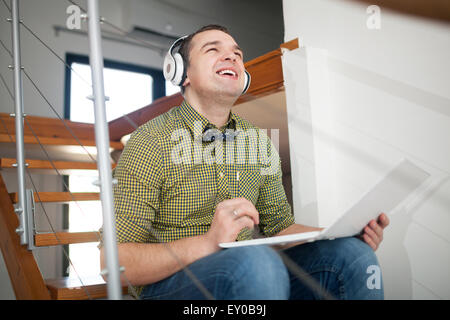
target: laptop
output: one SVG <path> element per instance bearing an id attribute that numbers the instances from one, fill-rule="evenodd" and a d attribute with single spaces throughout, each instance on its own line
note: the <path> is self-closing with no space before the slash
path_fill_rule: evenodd
<path id="1" fill-rule="evenodd" d="M 366 225 L 373 219 L 377 219 L 379 215 L 383 212 L 389 215 L 395 208 L 423 183 L 431 175 L 407 159 L 403 159 L 400 163 L 395 166 L 366 193 L 331 225 L 321 231 L 307 232 L 287 235 L 240 241 L 221 243 L 218 245 L 223 248 L 258 245 L 280 245 L 293 242 L 322 240 L 327 239 L 332 240 L 337 238 L 354 236 L 360 234 Z"/>

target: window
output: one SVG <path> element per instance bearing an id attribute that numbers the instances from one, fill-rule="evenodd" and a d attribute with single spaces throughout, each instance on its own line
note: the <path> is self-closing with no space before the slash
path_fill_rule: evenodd
<path id="1" fill-rule="evenodd" d="M 153 79 L 150 75 L 136 72 L 108 68 L 104 68 L 104 78 L 105 96 L 108 97 L 106 103 L 107 120 L 108 122 L 150 104 L 153 100 L 152 88 L 153 84 Z M 70 96 L 70 120 L 78 122 L 83 122 L 94 123 L 94 109 L 92 101 L 86 98 L 92 94 L 92 90 L 80 77 L 73 77 L 71 81 Z M 90 79 L 91 75 L 91 69 L 89 65 L 78 63 L 72 63 L 72 69 L 84 79 Z"/>
<path id="2" fill-rule="evenodd" d="M 105 95 L 110 99 L 106 103 L 107 122 L 108 122 L 150 104 L 154 100 L 165 95 L 166 88 L 166 84 L 161 70 L 117 62 L 109 60 L 104 60 L 104 79 Z M 67 64 L 71 66 L 74 71 L 66 68 L 65 117 L 73 121 L 94 123 L 94 109 L 92 101 L 86 98 L 92 94 L 90 69 L 88 57 L 86 56 L 71 54 L 66 55 Z M 168 89 L 172 94 L 173 90 L 171 83 Z"/>
<path id="3" fill-rule="evenodd" d="M 180 87 L 178 86 L 173 85 L 170 81 L 166 81 L 166 96 L 168 96 L 176 93 L 181 91 Z"/>
<path id="4" fill-rule="evenodd" d="M 79 276 L 94 276 L 99 274 L 100 268 L 98 242 L 96 243 L 70 244 L 67 248 L 72 265 L 65 262 L 66 267 L 65 271 L 67 276 L 75 278 Z M 102 214 L 102 209 L 100 201 L 84 201 L 82 202 L 69 202 L 68 207 L 68 230 L 71 232 L 98 231 L 101 226 L 103 221 Z M 97 173 L 85 175 L 70 175 L 68 181 L 68 185 L 71 192 L 99 192 L 99 188 L 93 184 L 98 178 Z"/>
<path id="5" fill-rule="evenodd" d="M 166 84 L 161 70 L 154 69 L 128 64 L 104 60 L 104 78 L 105 94 L 109 99 L 106 103 L 106 116 L 108 122 L 148 105 L 154 100 L 165 95 L 166 87 L 169 95 L 175 93 L 177 88 L 170 83 Z M 66 60 L 73 70 L 66 68 L 65 98 L 65 118 L 78 122 L 94 123 L 94 109 L 93 102 L 86 97 L 92 95 L 91 80 L 91 72 L 88 57 L 74 54 L 67 54 Z M 64 247 L 69 253 L 70 259 L 73 265 L 70 265 L 68 259 L 64 256 L 64 275 L 71 277 L 95 276 L 99 274 L 100 269 L 98 243 L 88 243 L 86 244 L 75 244 Z M 64 228 L 71 232 L 90 231 L 97 231 L 102 225 L 102 216 L 101 205 L 99 201 L 92 201 L 88 202 L 71 202 L 63 208 L 66 213 Z M 97 171 L 80 175 L 71 175 L 64 179 L 71 192 L 99 192 L 99 187 L 94 185 L 94 181 L 99 179 Z"/>

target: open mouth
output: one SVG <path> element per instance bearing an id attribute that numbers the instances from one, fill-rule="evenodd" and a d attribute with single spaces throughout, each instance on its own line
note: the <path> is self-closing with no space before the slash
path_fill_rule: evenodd
<path id="1" fill-rule="evenodd" d="M 218 71 L 215 73 L 222 77 L 234 79 L 236 79 L 238 78 L 237 74 L 234 70 L 230 69 L 222 69 Z"/>

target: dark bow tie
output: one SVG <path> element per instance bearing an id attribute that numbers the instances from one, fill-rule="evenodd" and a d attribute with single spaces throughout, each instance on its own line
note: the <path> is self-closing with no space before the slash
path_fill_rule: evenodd
<path id="1" fill-rule="evenodd" d="M 221 138 L 223 142 L 224 141 L 233 141 L 238 134 L 239 136 L 240 130 L 228 129 L 223 133 L 219 130 L 215 128 L 210 128 L 206 127 L 203 133 L 202 140 L 205 142 L 212 142 L 216 140 Z"/>

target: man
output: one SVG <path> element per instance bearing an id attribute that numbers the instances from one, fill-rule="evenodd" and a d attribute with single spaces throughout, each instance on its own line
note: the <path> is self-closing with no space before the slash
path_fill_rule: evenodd
<path id="1" fill-rule="evenodd" d="M 125 285 L 128 281 L 135 287 L 141 299 L 202 299 L 206 298 L 227 299 L 305 299 L 324 298 L 321 294 L 288 269 L 278 253 L 272 248 L 263 246 L 220 249 L 219 243 L 252 238 L 251 230 L 257 225 L 265 236 L 283 235 L 320 229 L 293 223 L 294 219 L 283 188 L 280 160 L 271 143 L 250 147 L 247 140 L 242 150 L 235 146 L 228 148 L 235 140 L 221 139 L 221 134 L 231 130 L 235 132 L 248 132 L 257 128 L 231 111 L 233 105 L 242 92 L 245 79 L 242 51 L 225 28 L 211 25 L 202 28 L 183 40 L 179 51 L 183 58 L 186 73 L 181 83 L 184 95 L 183 104 L 137 128 L 128 142 L 114 172 L 118 182 L 114 189 L 119 262 L 126 269 L 121 279 Z M 371 288 L 367 287 L 368 267 L 378 265 L 374 252 L 382 241 L 383 230 L 389 223 L 387 216 L 382 214 L 377 221 L 371 221 L 360 238 L 347 238 L 303 244 L 296 244 L 283 248 L 284 261 L 293 261 L 312 277 L 333 297 L 344 299 L 383 299 L 383 287 Z M 235 160 L 243 149 L 246 155 L 269 153 L 271 164 L 259 162 L 219 161 L 225 159 Z M 225 145 L 222 149 L 210 147 L 213 141 L 204 141 L 202 134 L 210 129 L 220 132 L 215 142 Z M 216 159 L 212 163 L 204 160 L 210 154 Z M 274 163 L 275 170 L 263 171 Z M 265 136 L 258 130 L 258 139 Z M 105 258 L 101 249 L 102 267 Z"/>

